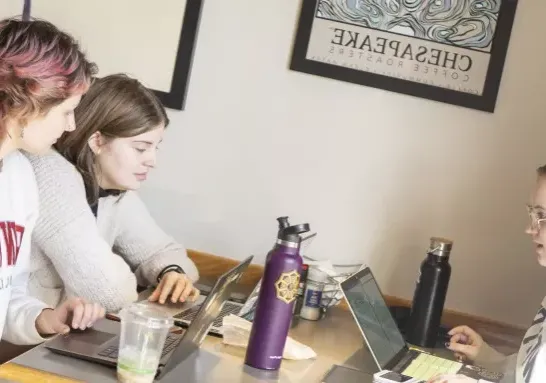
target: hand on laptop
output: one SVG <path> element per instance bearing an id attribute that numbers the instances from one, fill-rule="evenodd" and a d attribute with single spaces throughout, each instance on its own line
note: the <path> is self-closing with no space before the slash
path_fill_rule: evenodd
<path id="1" fill-rule="evenodd" d="M 474 362 L 485 343 L 482 337 L 475 331 L 467 326 L 459 326 L 452 329 L 448 334 L 451 336 L 450 343 L 446 344 L 447 348 L 455 353 L 455 355 L 459 361 L 467 361 Z"/>
<path id="2" fill-rule="evenodd" d="M 170 295 L 170 299 L 173 303 L 180 302 L 184 302 L 187 300 L 194 301 L 199 297 L 200 293 L 198 289 L 194 287 L 192 281 L 184 274 L 173 271 L 164 274 L 159 284 L 148 299 L 151 302 L 159 302 L 160 304 L 164 304 Z"/>
<path id="3" fill-rule="evenodd" d="M 44 309 L 36 319 L 36 328 L 41 335 L 49 335 L 61 333 L 67 334 L 71 328 L 84 330 L 92 325 L 99 319 L 105 317 L 105 309 L 97 303 L 89 303 L 81 298 L 69 298 L 54 309 Z"/>

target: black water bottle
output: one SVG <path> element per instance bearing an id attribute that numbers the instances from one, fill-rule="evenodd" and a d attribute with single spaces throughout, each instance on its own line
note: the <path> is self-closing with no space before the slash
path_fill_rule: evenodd
<path id="1" fill-rule="evenodd" d="M 453 243 L 451 240 L 437 237 L 430 238 L 430 245 L 425 260 L 421 263 L 420 274 L 417 280 L 407 331 L 407 341 L 411 344 L 418 346 L 431 348 L 436 346 L 437 338 L 451 274 L 451 267 L 449 263 L 449 258 Z"/>

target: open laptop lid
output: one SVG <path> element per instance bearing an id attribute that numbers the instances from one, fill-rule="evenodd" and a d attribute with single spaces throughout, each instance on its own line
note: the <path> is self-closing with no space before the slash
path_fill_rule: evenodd
<path id="1" fill-rule="evenodd" d="M 201 305 L 199 310 L 189 326 L 186 330 L 180 342 L 166 364 L 159 367 L 158 379 L 174 368 L 199 347 L 208 333 L 214 321 L 220 313 L 223 305 L 229 299 L 232 292 L 231 285 L 237 283 L 252 261 L 253 256 L 250 256 L 241 263 L 219 277 L 207 297 Z"/>
<path id="2" fill-rule="evenodd" d="M 382 293 L 369 267 L 365 267 L 340 283 L 341 288 L 353 316 L 379 369 L 392 369 L 407 351 L 408 347 L 385 301 Z"/>
<path id="3" fill-rule="evenodd" d="M 256 285 L 244 304 L 239 311 L 237 315 L 251 322 L 253 321 L 255 312 L 256 311 L 259 294 L 261 288 L 262 278 L 261 278 Z"/>

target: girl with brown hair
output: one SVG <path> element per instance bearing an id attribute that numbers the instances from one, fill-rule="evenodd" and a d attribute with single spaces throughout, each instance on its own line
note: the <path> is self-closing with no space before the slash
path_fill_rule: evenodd
<path id="1" fill-rule="evenodd" d="M 29 288 L 32 294 L 52 304 L 61 300 L 65 295 L 76 294 L 99 302 L 112 313 L 137 299 L 137 286 L 156 286 L 149 300 L 164 303 L 167 299 L 176 302 L 197 298 L 199 291 L 192 286 L 199 276 L 196 267 L 187 256 L 185 248 L 170 237 L 156 224 L 136 192 L 156 163 L 156 152 L 169 120 L 162 105 L 153 93 L 136 80 L 120 73 L 95 80 L 75 111 L 76 131 L 64 134 L 55 146 L 56 150 L 45 156 L 28 156 L 35 172 L 40 195 L 40 215 L 32 240 L 33 269 L 30 278 Z"/>

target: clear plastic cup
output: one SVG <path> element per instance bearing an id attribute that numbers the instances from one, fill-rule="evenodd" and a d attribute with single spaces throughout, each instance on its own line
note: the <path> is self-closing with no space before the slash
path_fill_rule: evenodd
<path id="1" fill-rule="evenodd" d="M 167 335 L 173 324 L 173 319 L 168 315 L 143 304 L 136 303 L 120 311 L 119 316 L 121 320 L 121 329 L 117 368 L 118 381 L 128 383 L 152 383 L 155 377 Z"/>

